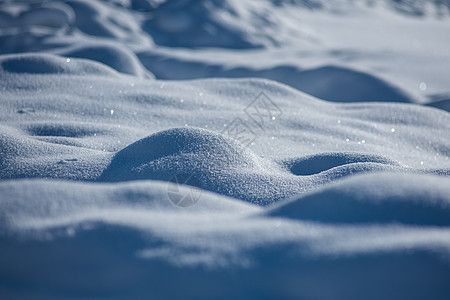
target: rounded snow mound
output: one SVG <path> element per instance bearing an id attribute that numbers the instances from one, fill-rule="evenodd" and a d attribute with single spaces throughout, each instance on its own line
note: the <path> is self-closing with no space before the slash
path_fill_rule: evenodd
<path id="1" fill-rule="evenodd" d="M 69 57 L 88 59 L 105 64 L 119 72 L 140 77 L 153 77 L 141 64 L 139 60 L 131 50 L 118 44 L 108 43 L 104 43 L 102 44 L 83 44 L 85 45 L 71 47 L 60 52 L 59 54 Z"/>
<path id="2" fill-rule="evenodd" d="M 435 176 L 431 175 L 381 172 L 362 174 L 345 178 L 315 191 L 295 198 L 290 201 L 282 203 L 269 211 L 269 215 L 294 219 L 307 220 L 328 223 L 398 223 L 419 225 L 446 226 L 450 225 L 450 178 Z"/>
<path id="3" fill-rule="evenodd" d="M 83 75 L 90 74 L 112 76 L 117 76 L 118 73 L 106 66 L 97 62 L 87 60 L 75 59 L 48 54 L 29 53 L 25 54 L 4 55 L 0 59 L 0 71 L 11 73 L 24 74 L 61 74 L 61 73 L 73 75 Z"/>
<path id="4" fill-rule="evenodd" d="M 401 89 L 382 79 L 373 75 L 350 68 L 329 65 L 300 72 L 295 76 L 290 77 L 290 85 L 304 92 L 325 100 L 337 102 L 383 101 L 390 102 L 415 102 L 414 97 Z"/>
<path id="5" fill-rule="evenodd" d="M 276 174 L 282 170 L 271 162 L 263 160 L 255 155 L 252 151 L 241 144 L 220 134 L 203 129 L 190 127 L 184 128 L 175 128 L 159 132 L 136 142 L 118 152 L 112 160 L 110 165 L 100 177 L 100 181 L 121 181 L 150 179 L 154 180 L 173 181 L 173 177 L 190 178 L 188 184 L 229 196 L 261 204 L 279 197 L 275 196 L 277 183 Z M 256 188 L 249 194 L 249 186 Z"/>
<path id="6" fill-rule="evenodd" d="M 248 149 L 239 143 L 213 132 L 204 129 L 189 127 L 184 128 L 175 128 L 155 133 L 128 146 L 117 153 L 108 168 L 103 175 L 103 179 L 111 181 L 119 181 L 139 179 L 155 179 L 168 180 L 179 173 L 185 173 L 192 172 L 199 176 L 203 173 L 210 173 L 231 168 L 251 168 L 255 166 L 257 157 Z"/>
<path id="7" fill-rule="evenodd" d="M 261 68 L 239 66 L 235 67 L 224 67 L 219 64 L 188 60 L 175 56 L 170 57 L 156 52 L 139 54 L 142 63 L 160 79 L 186 79 L 216 77 L 233 78 L 264 78 L 280 82 L 321 99 L 334 102 L 368 102 L 373 101 L 413 103 L 421 102 L 419 98 L 408 92 L 401 87 L 378 76 L 353 68 L 331 64 L 309 69 L 303 69 L 293 64 L 283 64 Z M 168 65 L 174 66 L 168 69 Z"/>

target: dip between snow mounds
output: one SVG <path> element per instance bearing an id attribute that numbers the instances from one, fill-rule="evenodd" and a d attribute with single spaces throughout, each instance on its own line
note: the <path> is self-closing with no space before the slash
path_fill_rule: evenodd
<path id="1" fill-rule="evenodd" d="M 390 171 L 399 171 L 403 169 L 399 164 L 379 156 L 375 156 L 350 153 L 330 154 L 308 158 L 304 164 L 306 174 L 301 174 L 297 169 L 301 163 L 296 159 L 278 164 L 274 162 L 257 156 L 252 151 L 241 144 L 220 134 L 203 129 L 190 127 L 175 128 L 159 132 L 136 142 L 118 152 L 102 175 L 99 180 L 107 182 L 138 180 L 157 180 L 170 181 L 174 176 L 187 175 L 192 176 L 199 183 L 197 187 L 235 198 L 261 205 L 271 204 L 280 200 L 322 185 L 338 178 L 354 173 L 385 170 Z M 310 165 L 319 165 L 315 170 Z"/>

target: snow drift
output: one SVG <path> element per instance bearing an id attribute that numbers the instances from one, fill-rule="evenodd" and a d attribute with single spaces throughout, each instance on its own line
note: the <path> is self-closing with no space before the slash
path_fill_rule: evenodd
<path id="1" fill-rule="evenodd" d="M 450 255 L 450 117 L 448 111 L 448 3 L 444 1 L 252 1 L 165 1 L 153 0 L 105 1 L 3 1 L 0 5 L 0 293 L 1 299 L 231 299 L 449 299 Z"/>

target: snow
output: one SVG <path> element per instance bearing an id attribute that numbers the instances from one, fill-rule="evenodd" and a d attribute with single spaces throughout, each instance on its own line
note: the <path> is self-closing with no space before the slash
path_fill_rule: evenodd
<path id="1" fill-rule="evenodd" d="M 8 299 L 348 299 L 448 299 L 450 295 L 450 166 L 449 63 L 450 4 L 445 1 L 254 0 L 200 1 L 129 0 L 73 1 L 2 1 L 0 5 L 0 299 Z"/>

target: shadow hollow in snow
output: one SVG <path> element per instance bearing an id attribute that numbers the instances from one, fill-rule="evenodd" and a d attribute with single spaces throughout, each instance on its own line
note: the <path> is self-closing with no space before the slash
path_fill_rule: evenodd
<path id="1" fill-rule="evenodd" d="M 377 155 L 373 155 L 354 153 L 347 153 L 338 152 L 334 153 L 322 153 L 290 160 L 284 162 L 287 168 L 295 175 L 301 175 L 303 176 L 316 174 L 333 168 L 345 165 L 359 163 L 374 163 L 399 166 L 399 164 L 393 161 Z"/>
<path id="2" fill-rule="evenodd" d="M 33 136 L 47 137 L 66 137 L 77 138 L 91 136 L 104 133 L 104 130 L 96 128 L 92 126 L 79 124 L 67 123 L 53 123 L 48 122 L 42 123 L 33 124 L 26 126 L 26 130 L 29 134 Z"/>

